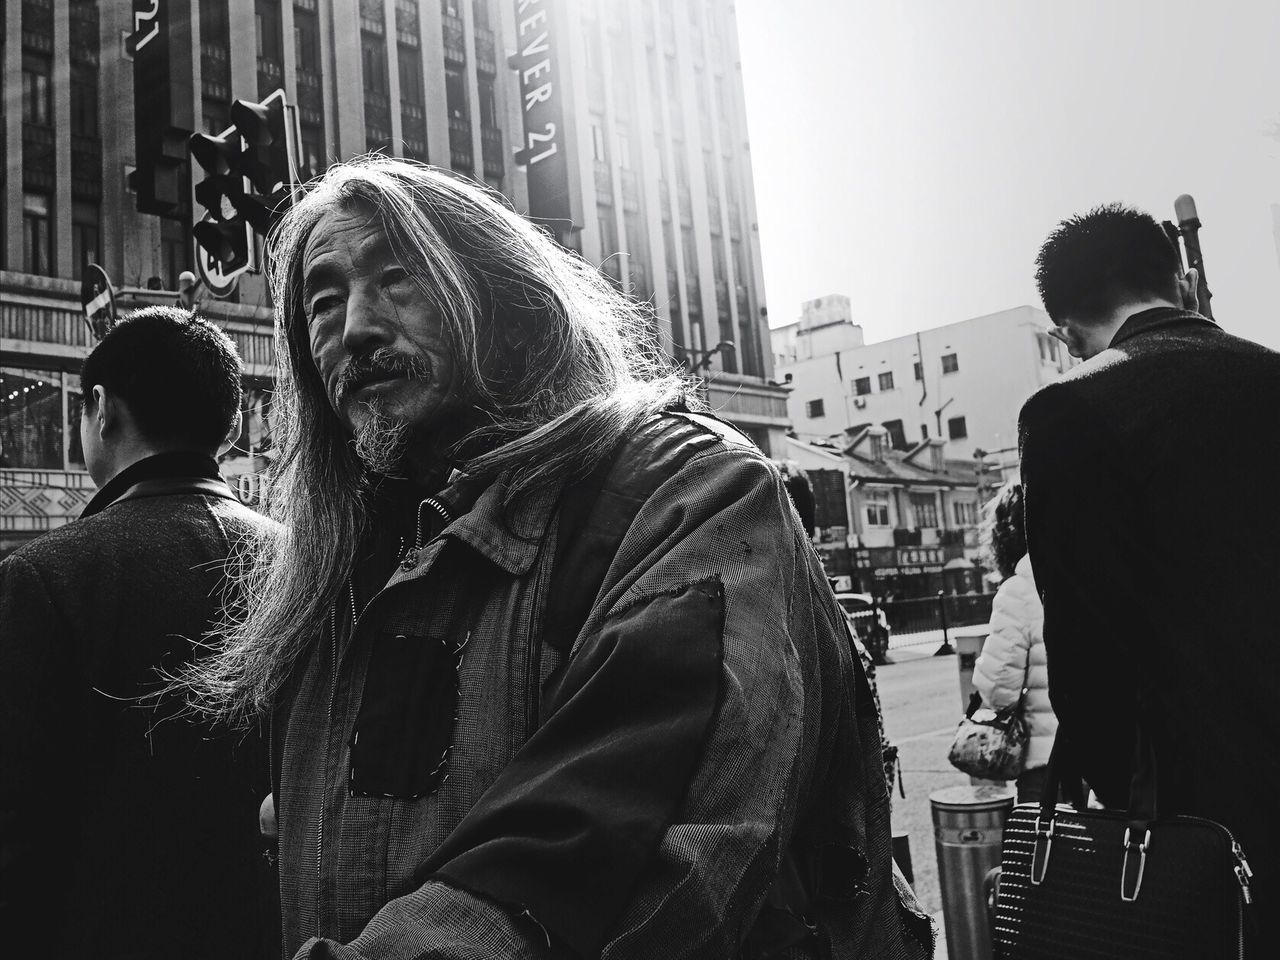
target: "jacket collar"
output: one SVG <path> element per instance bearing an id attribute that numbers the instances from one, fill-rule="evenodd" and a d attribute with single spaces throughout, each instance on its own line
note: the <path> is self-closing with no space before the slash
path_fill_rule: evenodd
<path id="1" fill-rule="evenodd" d="M 90 501 L 81 513 L 81 517 L 87 517 L 100 512 L 120 500 L 131 488 L 145 481 L 175 479 L 190 479 L 221 480 L 217 462 L 209 455 L 183 451 L 173 451 L 158 454 L 139 460 L 123 470 L 104 485 Z"/>
<path id="2" fill-rule="evenodd" d="M 550 519 L 563 489 L 563 483 L 557 483 L 519 500 L 508 509 L 503 507 L 508 487 L 505 478 L 499 478 L 479 493 L 470 509 L 447 527 L 442 533 L 465 543 L 499 567 L 513 575 L 522 575 L 530 569 L 543 545 Z M 452 495 L 459 485 L 469 482 L 464 479 L 450 486 L 440 497 L 448 502 L 466 502 L 465 494 L 456 500 Z"/>
<path id="3" fill-rule="evenodd" d="M 1196 312 L 1170 306 L 1162 306 L 1141 311 L 1128 317 L 1113 337 L 1109 347 L 1115 347 L 1127 340 L 1150 331 L 1177 325 L 1184 325 L 1217 328 L 1217 324 L 1212 320 Z"/>

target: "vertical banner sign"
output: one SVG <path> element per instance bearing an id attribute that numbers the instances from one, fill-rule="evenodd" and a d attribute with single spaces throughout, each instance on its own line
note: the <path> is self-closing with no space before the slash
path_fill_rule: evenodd
<path id="1" fill-rule="evenodd" d="M 132 0 L 132 32 L 125 40 L 126 51 L 133 58 L 136 159 L 141 167 L 149 157 L 159 156 L 162 132 L 171 124 L 169 26 L 170 0 Z"/>
<path id="2" fill-rule="evenodd" d="M 568 146 L 565 127 L 559 54 L 556 44 L 556 0 L 515 0 L 517 53 L 509 58 L 507 65 L 518 73 L 523 119 L 523 146 L 515 152 L 515 163 L 526 167 L 529 193 L 529 216 L 535 220 L 554 221 L 551 225 L 559 238 L 572 225 L 568 169 Z"/>

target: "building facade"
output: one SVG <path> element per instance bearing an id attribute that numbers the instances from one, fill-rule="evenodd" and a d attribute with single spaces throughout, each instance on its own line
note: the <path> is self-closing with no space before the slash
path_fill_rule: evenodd
<path id="1" fill-rule="evenodd" d="M 135 102 L 158 103 L 179 144 L 188 132 L 223 132 L 233 99 L 260 100 L 279 88 L 298 109 L 299 165 L 304 174 L 371 150 L 428 162 L 486 182 L 608 275 L 618 288 L 653 305 L 656 342 L 699 375 L 708 402 L 774 456 L 780 455 L 788 422 L 785 391 L 774 386 L 733 3 L 725 0 L 337 0 L 15 0 L 4 5 L 0 38 L 4 91 L 0 129 L 4 156 L 0 227 L 0 553 L 76 515 L 91 491 L 78 452 L 78 367 L 91 344 L 78 299 L 85 265 L 100 263 L 116 285 L 121 310 L 149 302 L 173 303 L 178 274 L 192 267 L 190 174 L 184 154 L 174 158 L 178 211 L 163 217 L 137 211 Z M 273 364 L 268 293 L 260 275 L 247 275 L 225 301 L 205 296 L 198 308 L 232 332 L 247 363 L 246 404 L 256 431 L 228 468 L 249 497 L 270 445 L 265 417 Z M 135 83 L 133 56 L 154 20 L 166 59 L 164 98 Z"/>
<path id="2" fill-rule="evenodd" d="M 1044 311 L 1024 306 L 875 343 L 865 344 L 862 328 L 840 312 L 806 311 L 799 322 L 772 330 L 777 375 L 790 389 L 788 408 L 796 435 L 803 440 L 839 439 L 849 428 L 876 424 L 888 430 L 894 449 L 906 451 L 922 441 L 941 440 L 947 459 L 972 459 L 977 448 L 995 454 L 992 462 L 1006 468 L 1016 463 L 1017 419 L 1022 403 L 1041 386 L 1057 378 L 1075 362 L 1062 345 L 1047 333 L 1053 327 Z"/>
<path id="3" fill-rule="evenodd" d="M 789 457 L 808 473 L 819 505 L 816 544 L 829 576 L 840 578 L 843 589 L 899 599 L 979 592 L 984 588 L 978 561 L 979 478 L 973 461 L 948 459 L 941 439 L 921 440 L 906 451 L 894 448 L 889 430 L 879 425 L 851 431 L 840 444 L 789 439 Z M 833 496 L 838 489 L 844 503 Z"/>

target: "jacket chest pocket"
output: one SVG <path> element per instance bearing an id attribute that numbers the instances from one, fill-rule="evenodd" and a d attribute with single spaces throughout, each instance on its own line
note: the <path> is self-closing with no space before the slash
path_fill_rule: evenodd
<path id="1" fill-rule="evenodd" d="M 385 633 L 375 636 L 360 705 L 350 744 L 349 791 L 356 794 L 412 799 L 434 792 L 444 779 L 458 706 L 458 675 L 461 653 L 458 643 L 444 637 Z"/>

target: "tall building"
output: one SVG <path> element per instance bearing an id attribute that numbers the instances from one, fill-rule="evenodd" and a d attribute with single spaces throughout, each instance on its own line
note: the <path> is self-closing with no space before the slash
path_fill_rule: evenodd
<path id="1" fill-rule="evenodd" d="M 787 404 L 795 433 L 801 440 L 837 439 L 839 446 L 864 426 L 884 426 L 895 449 L 908 451 L 922 441 L 942 439 L 946 459 L 972 459 L 977 448 L 998 455 L 992 460 L 1006 467 L 1016 464 L 1017 419 L 1022 403 L 1039 387 L 1055 379 L 1075 362 L 1063 346 L 1047 333 L 1053 327 L 1043 310 L 1023 306 L 875 343 L 865 344 L 862 329 L 843 313 L 806 310 L 798 322 L 772 331 L 777 375 L 791 390 Z"/>
<path id="2" fill-rule="evenodd" d="M 187 133 L 224 131 L 233 99 L 261 100 L 278 88 L 298 107 L 300 168 L 316 173 L 329 162 L 373 151 L 430 162 L 484 181 L 605 272 L 622 291 L 651 303 L 662 349 L 700 374 L 707 400 L 772 455 L 781 457 L 787 418 L 785 390 L 774 387 L 733 4 L 726 0 L 330 0 L 15 0 L 4 5 L 1 27 L 3 183 L 0 205 L 0 553 L 77 515 L 92 491 L 78 449 L 79 364 L 92 344 L 78 300 L 85 265 L 101 263 L 116 286 L 119 308 L 173 301 L 179 272 L 193 267 Z M 228 329 L 246 361 L 246 404 L 254 426 L 226 468 L 250 500 L 271 442 L 264 420 L 273 368 L 269 300 L 262 277 L 247 274 L 229 300 L 202 299 L 200 309 Z"/>

